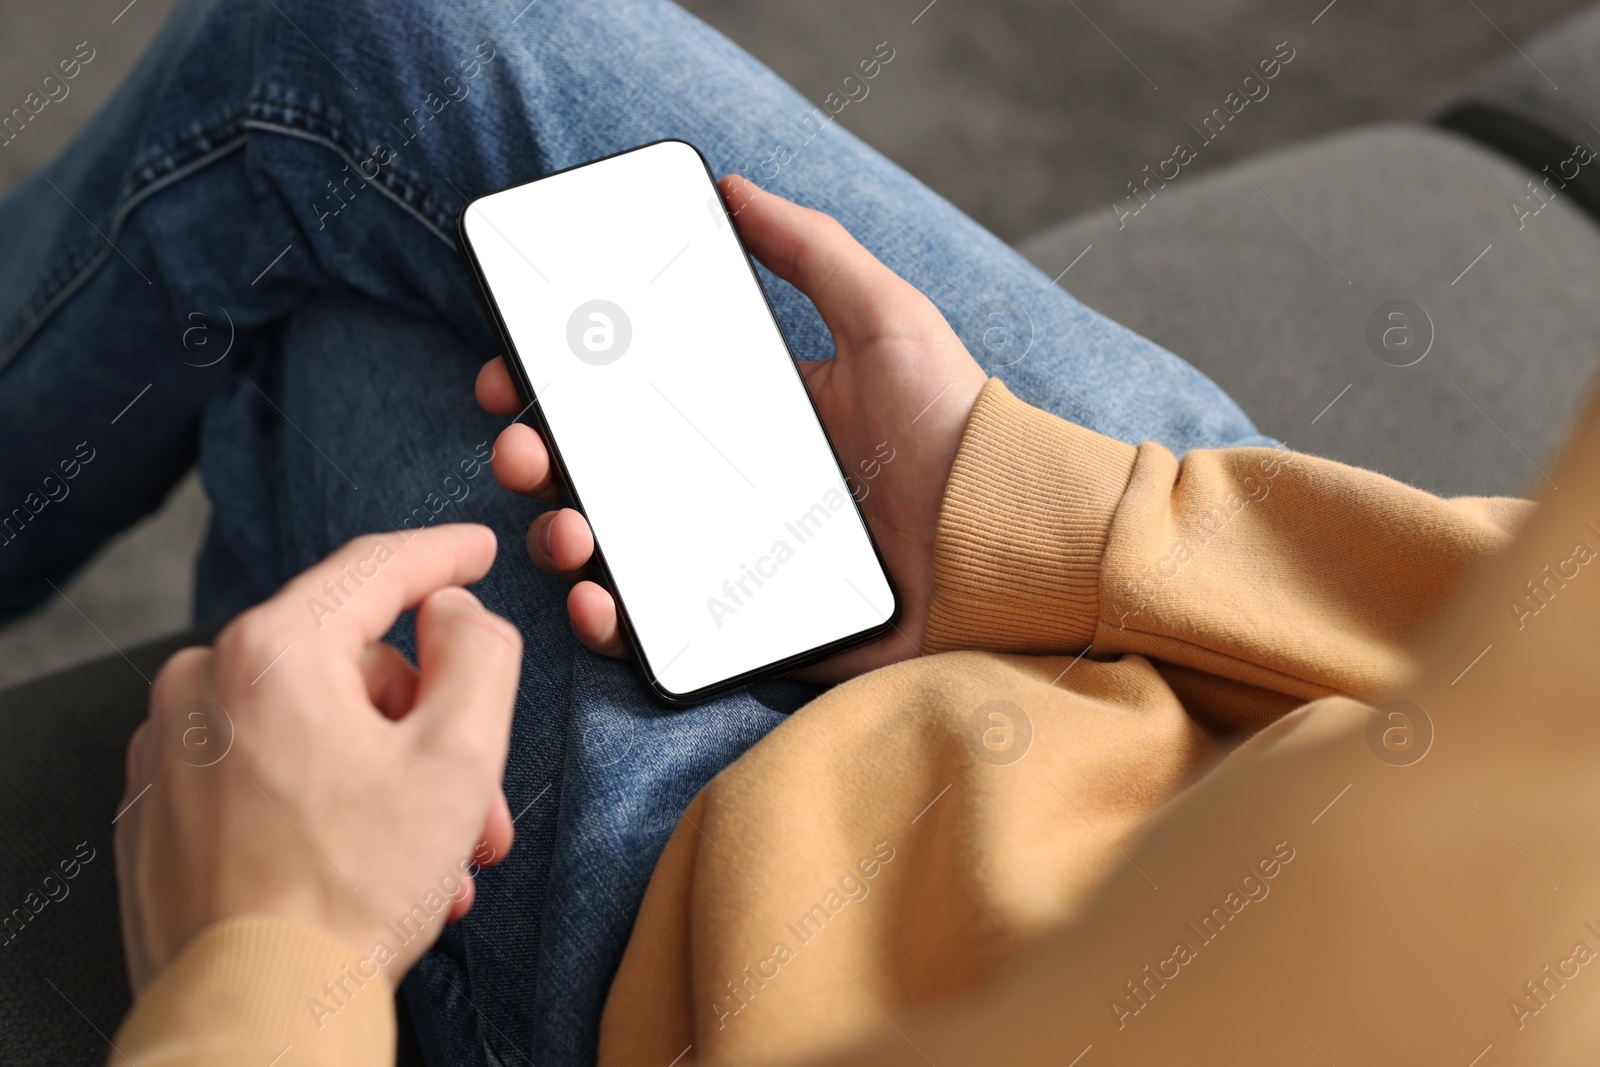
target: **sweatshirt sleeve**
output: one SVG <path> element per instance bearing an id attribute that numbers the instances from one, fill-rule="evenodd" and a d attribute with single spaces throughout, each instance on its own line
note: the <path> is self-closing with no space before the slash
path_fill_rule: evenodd
<path id="1" fill-rule="evenodd" d="M 265 916 L 243 916 L 212 925 L 195 938 L 140 996 L 116 1035 L 109 1064 L 139 1067 L 229 1067 L 239 1064 L 271 1064 L 275 1067 L 393 1067 L 396 1046 L 393 988 L 384 974 L 334 936 L 302 924 Z"/>
<path id="2" fill-rule="evenodd" d="M 1291 451 L 1257 447 L 1191 451 L 1181 462 L 1159 444 L 1129 446 L 1031 407 L 992 379 L 972 413 L 945 495 L 936 543 L 935 594 L 928 625 L 927 650 L 977 649 L 1034 653 L 1086 650 L 1099 658 L 1136 653 L 1163 664 L 1301 700 L 1342 693 L 1368 698 L 1403 682 L 1411 665 L 1407 650 L 1470 569 L 1507 545 L 1528 504 L 1513 499 L 1443 499 L 1369 471 Z"/>

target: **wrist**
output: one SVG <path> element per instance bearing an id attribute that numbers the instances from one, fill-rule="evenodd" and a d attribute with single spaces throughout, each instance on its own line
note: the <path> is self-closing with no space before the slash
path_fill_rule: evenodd
<path id="1" fill-rule="evenodd" d="M 317 1047 L 372 1050 L 373 1062 L 393 1062 L 395 1029 L 392 1001 L 399 974 L 386 967 L 361 966 L 361 955 L 327 932 L 281 916 L 249 914 L 218 921 L 198 933 L 144 989 L 116 1035 L 116 1046 L 128 1057 L 138 1060 L 178 1041 L 228 1040 L 251 1043 L 272 1035 L 261 1047 L 263 1064 L 280 1054 L 285 1043 L 297 1046 L 304 1059 Z"/>

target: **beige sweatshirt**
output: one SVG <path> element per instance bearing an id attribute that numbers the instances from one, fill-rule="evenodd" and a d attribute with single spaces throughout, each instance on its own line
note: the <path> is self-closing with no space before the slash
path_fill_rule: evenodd
<path id="1" fill-rule="evenodd" d="M 1546 917 L 1551 888 L 1510 845 L 1555 786 L 1594 827 L 1600 801 L 1526 751 L 1537 738 L 1574 767 L 1583 736 L 1563 740 L 1577 693 L 1600 693 L 1578 624 L 1596 621 L 1600 580 L 1584 581 L 1600 535 L 1567 515 L 1560 535 L 1516 551 L 1539 595 L 1505 577 L 1503 551 L 1528 506 L 1509 500 L 1441 500 L 1370 473 L 1268 448 L 1191 452 L 1181 464 L 1157 445 L 1133 449 L 1025 406 L 992 381 L 973 412 L 942 512 L 929 655 L 837 686 L 792 717 L 709 785 L 689 809 L 658 864 L 603 1019 L 602 1064 L 789 1062 L 880 1041 L 859 1063 L 1100 1062 L 1101 1058 L 1249 1059 L 1263 1052 L 1322 1063 L 1298 1028 L 1317 1021 L 1316 1044 L 1370 1060 L 1405 1039 L 1443 1063 L 1485 1033 L 1466 1064 L 1514 1014 L 1504 1002 L 1548 962 L 1570 987 L 1571 948 L 1547 937 L 1584 919 Z M 270 919 L 244 919 L 206 931 L 140 1001 L 116 1040 L 135 1063 L 230 1063 L 231 1041 L 259 1048 L 285 1034 L 298 961 L 332 948 Z M 370 997 L 339 1036 L 301 1034 L 283 1063 L 387 1064 L 394 1054 L 386 998 Z M 1600 522 L 1600 416 L 1524 544 L 1565 501 L 1591 503 Z M 1600 927 L 1600 864 L 1577 838 L 1541 866 L 1594 889 L 1592 917 Z M 1499 743 L 1519 776 L 1489 775 L 1495 742 L 1472 748 L 1460 723 L 1505 723 L 1510 708 L 1525 729 Z M 1379 721 L 1362 705 L 1407 687 L 1427 711 Z M 1407 650 L 1447 613 L 1457 633 L 1417 665 Z M 1516 695 L 1496 682 L 1536 649 L 1544 661 Z M 1354 1003 L 1410 1030 L 1397 1035 L 1350 1014 Z M 1444 611 L 1475 569 L 1478 599 Z M 1502 910 L 1463 910 L 1469 887 Z M 1586 689 L 1551 685 L 1573 671 Z M 1555 1011 L 1550 991 L 1525 1006 Z M 332 970 L 337 950 L 305 966 Z"/>

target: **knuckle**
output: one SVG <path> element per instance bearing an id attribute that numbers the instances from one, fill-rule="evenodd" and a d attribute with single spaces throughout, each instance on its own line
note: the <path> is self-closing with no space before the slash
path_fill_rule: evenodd
<path id="1" fill-rule="evenodd" d="M 487 735 L 486 731 L 466 728 L 464 724 L 456 724 L 454 728 L 447 731 L 447 738 L 443 747 L 451 760 L 457 763 L 475 766 L 489 762 L 494 756 L 496 747 L 492 739 Z"/>
<path id="2" fill-rule="evenodd" d="M 506 620 L 485 610 L 481 613 L 474 613 L 473 623 L 476 638 L 481 645 L 493 655 L 501 659 L 520 657 L 522 645 L 520 632 Z"/>
<path id="3" fill-rule="evenodd" d="M 225 690 L 234 691 L 246 687 L 282 647 L 281 628 L 266 606 L 262 605 L 248 610 L 229 623 L 217 637 L 213 647 L 215 676 L 218 686 Z"/>
<path id="4" fill-rule="evenodd" d="M 480 657 L 487 669 L 501 670 L 520 662 L 523 648 L 521 633 L 512 623 L 485 608 L 472 607 L 463 602 L 455 613 L 456 619 L 454 623 L 463 637 L 474 646 L 476 655 Z"/>
<path id="5" fill-rule="evenodd" d="M 204 676 L 206 665 L 212 655 L 211 650 L 196 645 L 177 650 L 161 666 L 152 682 L 150 704 L 153 713 L 156 708 L 166 706 L 195 684 L 196 680 Z"/>

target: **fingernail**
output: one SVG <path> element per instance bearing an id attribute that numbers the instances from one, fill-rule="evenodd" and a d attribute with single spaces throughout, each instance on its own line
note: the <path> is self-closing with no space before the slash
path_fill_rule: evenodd
<path id="1" fill-rule="evenodd" d="M 554 517 L 553 517 L 543 525 L 540 535 L 540 541 L 541 547 L 547 556 L 553 556 L 552 539 L 552 529 L 554 522 Z"/>

